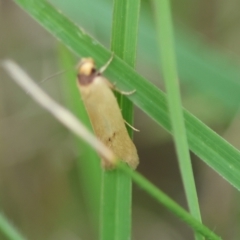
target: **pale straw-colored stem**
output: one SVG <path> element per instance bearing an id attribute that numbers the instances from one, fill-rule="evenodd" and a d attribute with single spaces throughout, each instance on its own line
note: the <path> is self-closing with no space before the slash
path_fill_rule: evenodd
<path id="1" fill-rule="evenodd" d="M 17 83 L 40 105 L 47 110 L 59 121 L 69 129 L 75 134 L 83 139 L 95 149 L 104 159 L 108 160 L 111 164 L 115 164 L 116 158 L 112 152 L 100 141 L 82 124 L 80 120 L 75 117 L 70 111 L 60 105 L 46 94 L 27 74 L 25 71 L 20 68 L 17 64 L 10 60 L 6 60 L 1 63 L 3 67 L 14 80 Z"/>

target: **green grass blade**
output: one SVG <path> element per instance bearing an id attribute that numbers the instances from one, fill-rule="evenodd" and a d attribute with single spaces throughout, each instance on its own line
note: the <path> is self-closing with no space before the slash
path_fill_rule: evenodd
<path id="1" fill-rule="evenodd" d="M 100 233 L 100 239 L 103 240 L 108 240 L 112 239 L 114 240 L 116 235 L 117 213 L 117 196 L 117 180 L 116 176 L 117 170 L 113 171 L 104 171 L 103 174 L 102 178 L 101 199 L 101 206 Z"/>
<path id="2" fill-rule="evenodd" d="M 129 1 L 125 0 L 124 1 L 116 0 L 114 2 L 113 24 L 112 28 L 111 49 L 121 58 L 129 65 L 133 67 L 135 66 L 136 54 L 137 41 L 138 31 L 139 13 L 140 9 L 140 1 L 138 0 Z"/>
<path id="3" fill-rule="evenodd" d="M 95 151 L 87 144 L 83 141 L 76 137 L 76 144 L 79 151 L 79 156 L 77 160 L 80 184 L 83 188 L 85 199 L 85 201 L 88 205 L 88 210 L 93 227 L 95 232 L 97 232 L 99 223 L 100 200 L 101 172 L 100 162 L 99 157 Z M 68 107 L 85 125 L 89 130 L 93 131 L 86 111 L 79 92 L 76 81 L 76 72 L 73 68 L 76 64 L 75 60 L 70 52 L 66 48 L 61 45 L 59 48 L 59 56 L 61 69 L 73 69 L 70 71 L 66 71 L 62 76 L 62 89 L 65 100 Z"/>
<path id="4" fill-rule="evenodd" d="M 113 24 L 112 28 L 111 49 L 115 54 L 126 62 L 130 66 L 134 68 L 135 66 L 136 54 L 137 44 L 138 28 L 140 5 L 140 1 L 138 0 L 129 1 L 125 0 L 115 0 L 114 3 Z M 118 94 L 119 102 L 120 106 L 122 110 L 123 117 L 128 123 L 132 124 L 133 120 L 133 106 L 131 102 L 127 98 L 123 96 Z M 127 126 L 129 134 L 132 136 L 132 129 Z"/>
<path id="5" fill-rule="evenodd" d="M 175 53 L 174 47 L 174 43 L 172 21 L 171 13 L 170 4 L 168 0 L 154 0 L 153 2 L 155 17 L 156 19 L 157 31 L 160 53 L 162 61 L 162 69 L 167 92 L 167 96 L 172 127 L 175 145 L 179 163 L 180 169 L 181 174 L 186 195 L 189 208 L 192 215 L 194 217 L 201 222 L 201 217 L 196 189 L 190 155 L 188 147 L 187 139 L 183 115 L 182 110 L 181 98 L 180 94 L 178 76 Z M 200 240 L 204 238 L 198 233 L 195 233 L 195 240 Z"/>
<path id="6" fill-rule="evenodd" d="M 15 228 L 12 224 L 9 223 L 9 222 L 1 212 L 0 215 L 0 230 L 2 233 L 3 234 L 8 238 L 6 239 L 13 240 L 25 240 L 27 239 L 22 236 L 20 234 Z"/>
<path id="7" fill-rule="evenodd" d="M 181 207 L 175 202 L 150 182 L 143 176 L 137 172 L 135 172 L 128 168 L 123 164 L 119 164 L 119 169 L 120 169 L 131 176 L 134 182 L 138 185 L 144 190 L 158 202 L 162 204 L 169 210 L 179 217 L 180 219 L 186 223 L 195 231 L 201 234 L 207 238 L 205 239 L 214 240 L 220 240 L 221 238 L 213 232 L 203 225 L 197 220 L 191 216 L 188 212 Z"/>
<path id="8" fill-rule="evenodd" d="M 217 47 L 212 44 L 208 44 L 205 37 L 192 30 L 186 29 L 182 23 L 178 25 L 175 21 L 176 31 L 175 40 L 178 68 L 181 81 L 186 84 L 195 86 L 198 91 L 214 96 L 227 106 L 235 110 L 240 100 L 240 85 L 238 80 L 240 75 L 240 71 L 237 61 L 232 60 L 236 58 L 230 54 L 228 55 L 224 49 L 224 53 Z M 108 43 L 110 34 L 110 22 L 112 10 L 112 3 L 108 1 L 91 0 L 91 2 L 83 0 L 72 0 L 70 7 L 68 1 L 50 0 L 55 6 L 63 11 L 69 18 L 78 23 L 92 34 L 96 35 L 100 42 Z M 138 51 L 141 55 L 141 63 L 143 58 L 147 67 L 155 68 L 158 64 L 159 59 L 158 57 L 156 37 L 152 14 L 149 10 L 148 5 L 143 0 L 143 6 L 141 9 L 141 14 L 139 30 L 139 38 Z M 97 35 L 94 29 L 101 29 Z M 94 28 L 92 28 L 91 22 L 94 22 Z M 84 14 L 87 12 L 91 12 L 91 14 Z"/>
<path id="9" fill-rule="evenodd" d="M 131 238 L 131 200 L 132 188 L 131 177 L 119 170 L 117 170 L 112 173 L 105 172 L 104 175 L 103 190 L 104 188 L 102 199 L 104 201 L 103 208 L 102 234 L 101 239 L 105 240 L 110 239 L 121 240 L 126 239 L 126 240 Z M 113 22 L 112 27 L 111 50 L 118 56 L 134 68 L 135 63 L 136 53 L 137 36 L 140 2 L 139 0 L 130 1 L 126 0 L 114 0 Z M 122 111 L 123 118 L 129 123 L 132 124 L 133 120 L 133 105 L 131 101 L 120 94 L 117 94 L 118 102 Z M 128 127 L 129 134 L 132 135 L 132 129 Z M 107 226 L 112 223 L 116 223 L 111 225 L 111 229 Z M 116 201 L 115 204 L 109 201 Z M 105 217 L 106 214 L 109 217 Z"/>

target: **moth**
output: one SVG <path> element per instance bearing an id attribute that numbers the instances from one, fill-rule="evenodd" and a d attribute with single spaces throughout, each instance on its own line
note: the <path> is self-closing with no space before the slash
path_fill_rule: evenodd
<path id="1" fill-rule="evenodd" d="M 78 65 L 77 84 L 83 101 L 88 114 L 96 136 L 100 140 L 113 151 L 114 154 L 120 159 L 128 164 L 131 168 L 135 169 L 139 163 L 139 159 L 136 148 L 128 134 L 122 114 L 116 99 L 112 91 L 114 85 L 101 75 L 110 63 L 112 59 L 109 60 L 103 67 L 98 70 L 96 69 L 94 61 L 92 58 L 83 58 Z M 102 164 L 105 169 L 110 169 L 115 167 L 111 166 L 102 158 Z"/>

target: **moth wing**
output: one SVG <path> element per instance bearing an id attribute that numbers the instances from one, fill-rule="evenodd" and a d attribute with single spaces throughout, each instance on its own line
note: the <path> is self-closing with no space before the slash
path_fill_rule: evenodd
<path id="1" fill-rule="evenodd" d="M 99 139 L 103 142 L 113 151 L 116 156 L 128 164 L 135 169 L 139 162 L 137 151 L 131 139 L 128 134 L 122 115 L 115 97 L 109 86 L 106 82 L 107 80 L 100 76 L 95 79 L 92 83 L 85 87 L 79 86 L 84 103 L 92 124 L 95 133 Z"/>

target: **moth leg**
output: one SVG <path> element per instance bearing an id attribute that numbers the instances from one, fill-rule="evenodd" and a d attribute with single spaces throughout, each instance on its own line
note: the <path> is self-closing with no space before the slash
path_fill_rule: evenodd
<path id="1" fill-rule="evenodd" d="M 137 132 L 139 132 L 141 131 L 135 128 L 125 120 L 124 119 L 125 124 L 126 124 L 132 129 Z"/>
<path id="2" fill-rule="evenodd" d="M 109 87 L 113 90 L 117 92 L 122 94 L 123 95 L 130 95 L 134 93 L 135 91 L 136 93 L 136 90 L 128 91 L 122 91 L 116 87 L 116 83 L 112 83 L 110 82 L 106 79 L 104 79 Z"/>
<path id="3" fill-rule="evenodd" d="M 98 72 L 101 74 L 105 71 L 110 64 L 113 59 L 114 55 L 114 54 L 113 52 L 110 58 L 106 63 L 106 64 L 101 67 Z"/>
<path id="4" fill-rule="evenodd" d="M 122 91 L 116 88 L 114 88 L 115 91 L 121 93 L 123 95 L 130 95 L 136 92 L 136 90 L 135 89 L 131 91 Z"/>
<path id="5" fill-rule="evenodd" d="M 121 93 L 123 95 L 129 95 L 133 94 L 136 90 L 128 91 L 129 92 L 119 90 L 118 88 L 117 90 L 116 83 L 112 83 L 108 81 L 108 80 L 104 78 L 104 79 L 108 86 L 117 92 Z M 106 63 L 105 65 L 100 68 L 98 72 L 101 74 L 105 71 L 110 64 L 113 59 L 114 55 L 114 54 L 113 52 L 110 58 Z"/>

